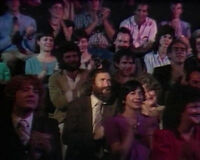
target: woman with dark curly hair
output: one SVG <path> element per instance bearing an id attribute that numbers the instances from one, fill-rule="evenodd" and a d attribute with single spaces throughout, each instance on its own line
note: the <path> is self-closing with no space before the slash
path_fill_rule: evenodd
<path id="1" fill-rule="evenodd" d="M 150 148 L 150 143 L 151 136 L 156 127 L 158 129 L 158 122 L 156 118 L 150 117 L 145 116 L 141 114 L 141 108 L 143 101 L 144 103 L 145 95 L 144 90 L 140 83 L 137 81 L 132 80 L 127 82 L 122 86 L 120 95 L 119 100 L 119 104 L 120 110 L 118 114 L 110 119 L 105 123 L 105 134 L 107 141 L 110 146 L 112 154 L 112 158 L 116 160 L 148 160 L 149 156 Z"/>
<path id="2" fill-rule="evenodd" d="M 152 160 L 171 160 L 188 159 L 188 155 L 189 156 L 193 157 L 192 160 L 199 160 L 200 156 L 199 152 L 200 140 L 200 125 L 199 127 L 200 121 L 200 90 L 188 86 L 176 85 L 171 91 L 168 96 L 166 104 L 166 108 L 163 115 L 163 125 L 164 129 L 155 131 L 153 138 L 152 156 Z"/>
<path id="3" fill-rule="evenodd" d="M 144 60 L 146 67 L 148 73 L 152 74 L 155 67 L 163 66 L 166 65 L 170 64 L 170 61 L 167 55 L 167 49 L 168 47 L 171 43 L 174 38 L 175 34 L 175 32 L 173 28 L 168 25 L 165 25 L 160 27 L 156 36 L 155 43 L 154 41 L 153 47 L 153 51 L 145 55 Z"/>

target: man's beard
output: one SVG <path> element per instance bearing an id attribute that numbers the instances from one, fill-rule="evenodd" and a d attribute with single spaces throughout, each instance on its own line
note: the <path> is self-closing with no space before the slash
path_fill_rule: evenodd
<path id="1" fill-rule="evenodd" d="M 75 71 L 79 69 L 80 65 L 80 64 L 78 61 L 77 63 L 71 64 L 65 64 L 67 63 L 63 64 L 62 68 L 68 71 Z"/>
<path id="2" fill-rule="evenodd" d="M 93 86 L 93 93 L 96 97 L 104 102 L 108 102 L 111 97 L 111 87 L 105 87 L 101 88 L 96 86 Z"/>

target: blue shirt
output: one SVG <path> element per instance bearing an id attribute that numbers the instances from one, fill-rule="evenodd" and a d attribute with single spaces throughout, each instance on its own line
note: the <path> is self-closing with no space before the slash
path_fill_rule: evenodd
<path id="1" fill-rule="evenodd" d="M 57 61 L 56 60 L 51 62 L 43 62 L 39 61 L 37 57 L 35 56 L 32 57 L 27 60 L 26 59 L 25 68 L 25 73 L 28 74 L 34 75 L 38 75 L 44 70 L 46 70 L 47 74 L 47 75 L 51 75 L 54 71 L 56 67 L 57 63 Z"/>
<path id="2" fill-rule="evenodd" d="M 12 41 L 10 34 L 11 36 L 13 23 L 13 18 L 14 16 L 10 13 L 6 13 L 2 16 L 0 16 L 0 51 L 10 51 L 12 50 L 17 51 L 17 47 L 13 44 L 12 45 L 11 39 Z M 34 19 L 28 16 L 22 14 L 18 14 L 16 17 L 18 18 L 19 26 L 19 31 L 21 36 L 23 36 L 22 46 L 30 50 L 33 50 L 35 41 L 35 40 L 34 36 L 31 40 L 27 39 L 26 38 L 24 35 L 27 28 L 29 27 L 33 27 L 36 32 L 36 23 Z"/>

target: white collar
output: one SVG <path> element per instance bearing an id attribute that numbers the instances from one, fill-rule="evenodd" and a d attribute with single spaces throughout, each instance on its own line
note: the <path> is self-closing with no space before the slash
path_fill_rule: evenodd
<path id="1" fill-rule="evenodd" d="M 29 126 L 30 129 L 32 127 L 33 113 L 31 113 L 28 117 L 24 118 L 22 118 L 13 113 L 12 116 L 12 121 L 15 128 L 17 128 L 18 122 L 21 120 L 26 120 L 28 122 Z"/>
<path id="2" fill-rule="evenodd" d="M 103 102 L 97 98 L 93 93 L 90 97 L 91 99 L 91 105 L 93 109 L 97 103 L 101 104 Z"/>

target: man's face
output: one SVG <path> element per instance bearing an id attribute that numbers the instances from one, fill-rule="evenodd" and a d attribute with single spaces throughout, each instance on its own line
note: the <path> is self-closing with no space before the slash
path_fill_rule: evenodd
<path id="1" fill-rule="evenodd" d="M 135 12 L 135 16 L 136 16 L 138 20 L 142 21 L 146 21 L 145 20 L 148 15 L 148 5 L 138 5 L 138 6 Z"/>
<path id="2" fill-rule="evenodd" d="M 10 11 L 15 12 L 19 11 L 20 3 L 20 1 L 18 0 L 9 0 L 7 3 L 7 5 Z"/>
<path id="3" fill-rule="evenodd" d="M 172 62 L 176 64 L 183 64 L 186 58 L 187 53 L 187 49 L 185 45 L 181 43 L 178 42 L 178 43 L 173 44 L 172 48 L 171 53 L 168 54 L 170 55 L 168 55 L 171 61 Z"/>
<path id="4" fill-rule="evenodd" d="M 88 42 L 87 38 L 81 38 L 78 42 L 78 46 L 81 52 L 82 53 L 86 51 L 87 51 L 88 47 Z"/>
<path id="5" fill-rule="evenodd" d="M 130 38 L 129 34 L 125 33 L 118 33 L 116 39 L 114 43 L 115 47 L 116 52 L 117 51 L 121 48 L 126 48 L 130 47 Z"/>
<path id="6" fill-rule="evenodd" d="M 190 75 L 189 77 L 188 84 L 193 87 L 198 88 L 200 89 L 200 72 L 196 71 L 193 71 Z"/>
<path id="7" fill-rule="evenodd" d="M 39 97 L 39 90 L 34 88 L 31 84 L 26 84 L 16 92 L 14 107 L 17 110 L 29 111 L 33 111 L 38 107 Z"/>
<path id="8" fill-rule="evenodd" d="M 90 0 L 90 6 L 92 10 L 97 11 L 100 9 L 101 5 L 100 4 L 100 0 Z"/>
<path id="9" fill-rule="evenodd" d="M 77 52 L 73 51 L 70 51 L 66 53 L 63 55 L 63 60 L 65 64 L 65 69 L 70 71 L 74 71 L 78 69 L 79 69 L 80 63 L 80 58 Z"/>
<path id="10" fill-rule="evenodd" d="M 132 57 L 123 56 L 120 60 L 121 61 L 117 64 L 116 65 L 120 74 L 123 76 L 127 77 L 132 75 L 134 74 L 136 70 L 136 66 L 134 62 L 133 61 Z"/>
<path id="11" fill-rule="evenodd" d="M 94 83 L 92 87 L 93 94 L 98 98 L 103 101 L 106 101 L 110 98 L 111 94 L 111 78 L 109 73 L 105 72 L 106 73 L 102 72 L 104 73 L 98 73 L 95 78 L 94 81 Z"/>
<path id="12" fill-rule="evenodd" d="M 50 13 L 52 17 L 54 17 L 59 18 L 59 19 L 63 17 L 64 11 L 64 9 L 61 3 L 57 3 L 53 5 L 49 10 Z"/>
<path id="13" fill-rule="evenodd" d="M 181 15 L 183 11 L 182 6 L 182 4 L 180 3 L 176 3 L 178 4 L 173 4 L 171 7 L 172 15 L 173 13 L 174 18 L 179 18 Z"/>

